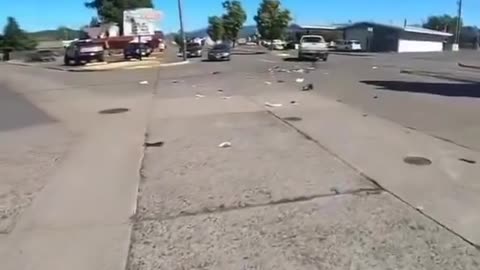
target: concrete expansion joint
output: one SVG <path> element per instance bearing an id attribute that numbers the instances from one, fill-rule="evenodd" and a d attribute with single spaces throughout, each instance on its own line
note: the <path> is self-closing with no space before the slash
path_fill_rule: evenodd
<path id="1" fill-rule="evenodd" d="M 226 207 L 222 205 L 218 207 L 214 208 L 205 208 L 199 211 L 183 211 L 178 215 L 170 217 L 163 218 L 159 217 L 151 217 L 141 218 L 136 215 L 132 216 L 132 220 L 135 224 L 136 222 L 153 221 L 161 221 L 174 220 L 178 218 L 195 216 L 199 216 L 213 214 L 217 214 L 227 212 L 251 209 L 270 206 L 279 205 L 291 204 L 311 201 L 316 199 L 323 198 L 342 196 L 368 196 L 379 195 L 383 193 L 383 189 L 373 188 L 362 188 L 340 192 L 335 188 L 331 188 L 332 193 L 324 194 L 320 194 L 308 196 L 301 196 L 293 198 L 285 198 L 278 200 L 265 203 L 258 204 L 240 203 L 236 205 L 230 207 Z"/>

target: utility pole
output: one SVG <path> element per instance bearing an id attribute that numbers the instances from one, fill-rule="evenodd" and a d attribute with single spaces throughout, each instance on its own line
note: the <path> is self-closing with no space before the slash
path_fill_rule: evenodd
<path id="1" fill-rule="evenodd" d="M 457 5 L 458 3 L 458 10 L 457 19 L 456 32 L 455 43 L 458 44 L 460 43 L 461 24 L 462 20 L 462 0 L 458 0 Z"/>
<path id="2" fill-rule="evenodd" d="M 178 0 L 178 6 L 180 25 L 180 33 L 182 40 L 182 45 L 181 43 L 183 55 L 183 60 L 185 61 L 187 60 L 186 43 L 186 39 L 184 29 L 183 20 L 182 1 L 183 0 Z"/>

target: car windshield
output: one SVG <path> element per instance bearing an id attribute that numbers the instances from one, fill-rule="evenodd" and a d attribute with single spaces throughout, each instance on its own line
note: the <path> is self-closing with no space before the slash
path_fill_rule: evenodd
<path id="1" fill-rule="evenodd" d="M 201 46 L 199 44 L 195 43 L 189 43 L 188 45 L 187 43 L 187 48 L 190 49 L 194 48 L 198 48 Z"/>
<path id="2" fill-rule="evenodd" d="M 224 44 L 218 44 L 220 45 L 215 45 L 213 48 L 213 50 L 228 50 L 229 46 L 228 48 L 228 45 Z"/>
<path id="3" fill-rule="evenodd" d="M 301 40 L 304 42 L 311 43 L 317 43 L 322 42 L 322 38 L 318 37 L 305 37 Z"/>

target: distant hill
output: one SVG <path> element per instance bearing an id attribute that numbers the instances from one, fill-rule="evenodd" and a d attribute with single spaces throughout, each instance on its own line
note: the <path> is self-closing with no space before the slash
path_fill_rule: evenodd
<path id="1" fill-rule="evenodd" d="M 34 39 L 38 41 L 46 41 L 65 40 L 69 40 L 73 39 L 80 38 L 83 33 L 83 31 L 71 29 L 69 28 L 58 28 L 60 29 L 52 30 L 45 30 L 36 32 L 32 32 L 28 33 L 29 36 Z"/>
<path id="2" fill-rule="evenodd" d="M 248 25 L 250 26 L 245 26 L 240 30 L 239 34 L 239 38 L 244 38 L 255 34 L 257 30 L 256 26 L 254 25 Z M 187 31 L 186 33 L 187 37 L 191 38 L 196 37 L 204 37 L 208 36 L 207 29 L 208 28 L 203 28 L 197 30 L 191 31 Z M 167 38 L 172 38 L 172 36 L 176 34 L 175 33 L 171 33 L 167 35 Z"/>

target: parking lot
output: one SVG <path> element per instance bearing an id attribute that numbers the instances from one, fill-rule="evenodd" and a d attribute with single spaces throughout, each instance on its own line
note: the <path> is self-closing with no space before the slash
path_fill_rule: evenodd
<path id="1" fill-rule="evenodd" d="M 48 175 L 34 183 L 24 180 L 14 185 L 0 186 L 0 201 L 5 227 L 0 236 L 0 258 L 6 261 L 6 269 L 21 269 L 28 265 L 41 265 L 48 269 L 74 258 L 75 263 L 92 269 L 89 258 L 102 254 L 102 262 L 120 270 L 127 264 L 129 269 L 177 269 L 179 264 L 186 269 L 425 269 L 477 269 L 480 264 L 480 242 L 478 208 L 480 191 L 477 184 L 480 143 L 480 71 L 459 67 L 458 63 L 478 64 L 480 59 L 478 52 L 398 54 L 334 53 L 324 62 L 297 61 L 295 51 L 269 51 L 252 48 L 236 48 L 230 62 L 212 62 L 197 58 L 182 66 L 81 73 L 1 64 L 0 71 L 2 89 L 9 101 L 20 106 L 0 106 L 0 115 L 10 115 L 9 122 L 1 121 L 0 134 L 9 142 L 2 157 L 4 169 L 22 158 L 11 154 L 19 147 L 35 154 L 24 167 L 29 172 L 54 159 L 48 166 Z M 41 142 L 21 139 L 35 136 L 46 137 L 49 132 L 56 135 Z M 98 113 L 109 109 L 117 109 L 121 114 Z M 23 202 L 13 210 L 12 198 Z M 408 164 L 420 158 L 423 164 Z"/>

